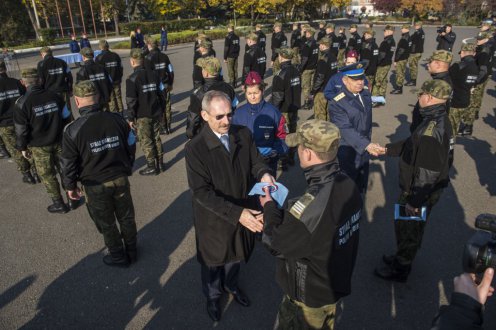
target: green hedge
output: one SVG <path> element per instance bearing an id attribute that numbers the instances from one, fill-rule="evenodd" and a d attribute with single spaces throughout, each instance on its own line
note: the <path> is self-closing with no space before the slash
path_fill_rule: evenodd
<path id="1" fill-rule="evenodd" d="M 129 34 L 132 31 L 136 30 L 136 28 L 140 27 L 143 34 L 152 34 L 159 33 L 163 24 L 167 27 L 168 32 L 175 32 L 189 30 L 199 30 L 204 29 L 208 26 L 214 25 L 212 21 L 207 19 L 182 19 L 180 20 L 157 21 L 149 22 L 139 22 L 139 21 L 127 23 L 120 23 L 119 26 L 122 32 Z"/>

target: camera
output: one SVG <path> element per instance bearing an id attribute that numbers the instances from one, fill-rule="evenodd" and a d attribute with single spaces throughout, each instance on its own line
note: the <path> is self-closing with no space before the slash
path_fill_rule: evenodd
<path id="1" fill-rule="evenodd" d="M 465 272 L 472 273 L 483 273 L 488 267 L 496 268 L 496 215 L 490 214 L 481 214 L 476 218 L 475 227 L 483 230 L 479 230 L 470 238 L 465 247 L 463 255 L 463 268 Z"/>
<path id="2" fill-rule="evenodd" d="M 438 34 L 442 33 L 446 33 L 446 26 L 441 26 L 443 27 L 437 27 L 437 32 Z"/>

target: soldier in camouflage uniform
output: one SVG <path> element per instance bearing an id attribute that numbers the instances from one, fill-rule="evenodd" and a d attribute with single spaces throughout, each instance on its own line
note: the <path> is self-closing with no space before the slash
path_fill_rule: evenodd
<path id="1" fill-rule="evenodd" d="M 411 43 L 410 52 L 408 60 L 408 65 L 410 72 L 410 81 L 404 85 L 406 86 L 416 86 L 416 82 L 418 74 L 418 63 L 424 51 L 425 34 L 422 28 L 422 22 L 418 21 L 415 24 L 415 32 L 411 36 Z"/>
<path id="2" fill-rule="evenodd" d="M 273 74 L 275 75 L 281 70 L 281 66 L 278 58 L 277 49 L 287 45 L 287 39 L 282 29 L 282 23 L 278 22 L 273 26 L 274 32 L 272 35 L 271 44 L 272 54 L 271 59 L 272 63 L 271 64 L 273 68 Z"/>
<path id="3" fill-rule="evenodd" d="M 409 32 L 409 26 L 410 25 L 406 24 L 401 27 L 402 36 L 398 43 L 395 54 L 394 59 L 394 66 L 396 70 L 396 88 L 389 94 L 402 94 L 406 71 L 406 67 L 409 56 L 411 44 Z"/>
<path id="4" fill-rule="evenodd" d="M 270 196 L 268 189 L 265 196 L 259 199 L 264 209 L 264 222 L 263 241 L 271 251 L 277 252 L 277 281 L 285 294 L 278 313 L 275 329 L 333 329 L 336 316 L 336 306 L 342 298 L 351 293 L 351 279 L 358 249 L 359 231 L 359 222 L 361 217 L 362 199 L 353 181 L 340 170 L 336 155 L 339 147 L 340 131 L 333 123 L 320 120 L 308 120 L 299 127 L 296 133 L 290 134 L 286 137 L 287 145 L 298 149 L 301 168 L 305 170 L 308 186 L 304 195 L 288 201 L 286 210 L 279 209 Z"/>
<path id="5" fill-rule="evenodd" d="M 236 83 L 238 76 L 238 59 L 240 51 L 240 41 L 239 37 L 235 34 L 234 29 L 234 25 L 229 23 L 228 28 L 228 34 L 225 39 L 224 52 L 224 61 L 227 65 L 229 82 L 233 88 L 236 88 Z"/>
<path id="6" fill-rule="evenodd" d="M 338 57 L 337 55 L 338 62 L 341 66 L 344 65 L 347 42 L 347 38 L 345 33 L 346 29 L 344 27 L 340 27 L 338 31 L 339 31 L 337 38 L 337 42 L 339 42 Z"/>
<path id="7" fill-rule="evenodd" d="M 379 56 L 378 60 L 377 69 L 374 82 L 375 82 L 374 87 L 372 93 L 373 96 L 381 96 L 385 97 L 387 89 L 388 79 L 388 75 L 392 62 L 392 58 L 395 50 L 396 44 L 393 37 L 395 26 L 386 25 L 384 32 L 384 39 L 381 43 L 379 47 Z M 375 107 L 377 104 L 372 105 Z"/>
<path id="8" fill-rule="evenodd" d="M 65 213 L 69 210 L 62 197 L 60 187 L 56 175 L 60 169 L 59 162 L 61 151 L 61 140 L 63 128 L 71 119 L 71 113 L 66 106 L 65 101 L 54 92 L 44 89 L 40 86 L 41 81 L 36 69 L 25 69 L 21 72 L 22 82 L 27 89 L 26 94 L 20 97 L 16 102 L 16 108 L 14 112 L 14 121 L 16 128 L 16 147 L 25 158 L 34 158 L 40 178 L 53 202 L 47 209 L 51 213 Z M 70 203 L 71 208 L 77 207 L 79 203 Z"/>
<path id="9" fill-rule="evenodd" d="M 411 270 L 412 264 L 417 252 L 420 248 L 427 219 L 433 207 L 437 202 L 443 190 L 449 183 L 449 176 L 450 150 L 452 146 L 452 128 L 448 116 L 446 103 L 451 96 L 452 90 L 448 83 L 440 79 L 426 81 L 422 86 L 419 93 L 418 99 L 422 121 L 407 139 L 401 141 L 388 144 L 381 153 L 395 157 L 400 157 L 399 172 L 400 187 L 402 192 L 398 202 L 405 211 L 400 211 L 399 215 L 394 222 L 397 246 L 396 254 L 382 257 L 384 264 L 375 269 L 375 275 L 383 279 L 402 282 L 406 282 Z"/>

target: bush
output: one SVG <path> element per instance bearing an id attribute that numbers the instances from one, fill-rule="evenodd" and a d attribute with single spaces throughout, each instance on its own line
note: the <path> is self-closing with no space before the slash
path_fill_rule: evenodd
<path id="1" fill-rule="evenodd" d="M 47 28 L 45 29 L 41 29 L 40 28 L 39 33 L 42 38 L 42 44 L 45 45 L 52 45 L 54 42 L 57 35 L 57 29 Z"/>
<path id="2" fill-rule="evenodd" d="M 140 22 L 120 23 L 119 26 L 122 32 L 129 34 L 131 31 L 135 31 L 139 26 L 143 34 L 150 34 L 159 33 L 162 25 L 165 25 L 169 33 L 170 32 L 175 32 L 187 30 L 199 30 L 204 29 L 208 26 L 213 25 L 213 22 L 207 19 L 183 19 L 179 20 L 158 21 L 148 22 Z"/>

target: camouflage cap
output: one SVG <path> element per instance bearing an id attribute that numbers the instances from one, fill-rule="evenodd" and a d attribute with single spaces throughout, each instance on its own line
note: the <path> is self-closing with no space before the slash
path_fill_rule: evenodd
<path id="1" fill-rule="evenodd" d="M 357 24 L 351 24 L 350 26 L 350 30 L 352 28 L 358 28 Z"/>
<path id="2" fill-rule="evenodd" d="M 280 54 L 283 58 L 287 59 L 291 59 L 294 57 L 295 53 L 293 49 L 287 46 L 283 46 L 283 47 L 276 49 L 276 53 Z"/>
<path id="3" fill-rule="evenodd" d="M 85 57 L 89 58 L 93 58 L 94 57 L 94 53 L 92 49 L 88 47 L 85 47 L 81 49 L 80 54 Z"/>
<path id="4" fill-rule="evenodd" d="M 438 79 L 433 80 L 429 80 L 423 83 L 418 94 L 419 96 L 422 94 L 428 94 L 436 98 L 444 100 L 448 100 L 451 96 L 452 90 L 451 86 L 445 81 Z"/>
<path id="5" fill-rule="evenodd" d="M 6 65 L 4 59 L 1 59 L 0 57 L 0 69 L 5 70 L 6 70 Z"/>
<path id="6" fill-rule="evenodd" d="M 36 68 L 27 68 L 21 70 L 21 78 L 39 78 L 39 76 L 38 72 Z"/>
<path id="7" fill-rule="evenodd" d="M 395 31 L 395 27 L 391 25 L 386 25 L 384 29 L 384 31 L 388 31 L 387 30 L 391 31 Z"/>
<path id="8" fill-rule="evenodd" d="M 148 35 L 145 40 L 145 41 L 147 45 L 158 46 L 159 44 L 158 40 L 152 36 L 150 35 Z"/>
<path id="9" fill-rule="evenodd" d="M 282 23 L 280 22 L 276 22 L 274 25 L 274 27 L 282 27 Z"/>
<path id="10" fill-rule="evenodd" d="M 73 88 L 73 95 L 81 98 L 86 97 L 93 96 L 98 94 L 98 90 L 96 86 L 92 81 L 88 80 L 84 80 L 77 83 L 75 84 Z"/>
<path id="11" fill-rule="evenodd" d="M 491 33 L 487 32 L 481 32 L 478 34 L 476 39 L 479 40 L 490 39 L 492 37 Z"/>
<path id="12" fill-rule="evenodd" d="M 295 133 L 289 134 L 286 137 L 285 142 L 290 147 L 296 147 L 299 145 L 317 152 L 325 153 L 329 152 L 333 154 L 333 159 L 336 155 L 338 150 L 340 137 L 340 132 L 337 126 L 330 122 L 317 119 L 308 120 L 300 125 Z"/>
<path id="13" fill-rule="evenodd" d="M 40 49 L 40 53 L 45 54 L 52 54 L 52 51 L 50 47 L 46 46 L 45 46 Z"/>
<path id="14" fill-rule="evenodd" d="M 477 45 L 473 43 L 462 43 L 461 50 L 459 51 L 466 51 L 475 52 Z"/>
<path id="15" fill-rule="evenodd" d="M 109 48 L 109 44 L 108 43 L 105 39 L 101 39 L 100 41 L 99 39 L 99 47 L 102 49 L 107 49 Z"/>
<path id="16" fill-rule="evenodd" d="M 330 41 L 332 40 L 327 37 L 324 37 L 322 38 L 318 41 L 316 42 L 319 44 L 323 44 L 329 46 L 330 46 L 332 42 Z"/>
<path id="17" fill-rule="evenodd" d="M 143 60 L 145 56 L 143 50 L 139 48 L 132 48 L 130 52 L 130 58 L 137 60 Z"/>
<path id="18" fill-rule="evenodd" d="M 199 45 L 199 47 L 207 48 L 208 49 L 212 48 L 212 42 L 210 40 L 206 39 L 201 39 Z"/>
<path id="19" fill-rule="evenodd" d="M 204 58 L 199 58 L 196 63 L 199 66 L 203 69 L 207 71 L 210 75 L 215 76 L 217 76 L 220 72 L 221 68 L 221 64 L 219 60 L 217 58 L 213 57 L 206 57 Z"/>
<path id="20" fill-rule="evenodd" d="M 434 51 L 431 57 L 426 60 L 429 62 L 433 61 L 435 60 L 448 63 L 451 63 L 453 58 L 453 54 L 449 51 L 443 50 L 437 50 L 435 51 Z"/>
<path id="21" fill-rule="evenodd" d="M 327 30 L 327 28 L 334 29 L 335 29 L 335 24 L 331 23 L 327 23 L 325 27 Z"/>
<path id="22" fill-rule="evenodd" d="M 401 27 L 401 29 L 408 29 L 409 30 L 410 29 L 410 25 L 408 24 L 403 24 Z"/>

